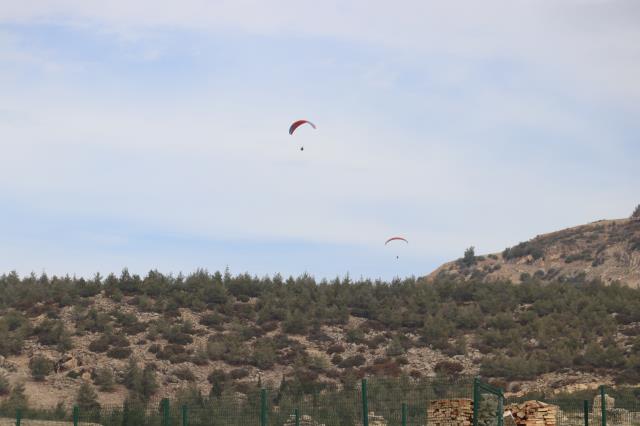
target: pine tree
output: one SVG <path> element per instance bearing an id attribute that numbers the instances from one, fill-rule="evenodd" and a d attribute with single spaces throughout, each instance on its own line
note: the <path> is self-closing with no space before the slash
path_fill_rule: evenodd
<path id="1" fill-rule="evenodd" d="M 475 264 L 476 262 L 475 252 L 475 248 L 472 246 L 465 250 L 464 255 L 462 262 L 465 266 L 471 266 Z"/>
<path id="2" fill-rule="evenodd" d="M 285 395 L 288 390 L 288 384 L 286 380 L 286 377 L 283 373 L 282 378 L 275 401 L 277 403 L 281 402 L 280 401 Z"/>
<path id="3" fill-rule="evenodd" d="M 158 386 L 153 368 L 148 364 L 144 369 L 142 376 L 142 395 L 147 399 L 154 395 L 158 391 Z"/>
<path id="4" fill-rule="evenodd" d="M 84 413 L 95 412 L 100 410 L 100 405 L 97 400 L 97 394 L 93 387 L 88 382 L 83 382 L 78 391 L 76 398 L 76 402 L 79 408 L 80 412 Z"/>
<path id="5" fill-rule="evenodd" d="M 130 390 L 136 392 L 141 393 L 142 387 L 142 372 L 133 358 L 130 358 L 124 376 L 124 385 Z"/>
<path id="6" fill-rule="evenodd" d="M 640 220 L 640 203 L 635 209 L 631 217 L 632 218 L 639 218 Z"/>
<path id="7" fill-rule="evenodd" d="M 400 340 L 396 335 L 391 341 L 388 346 L 387 345 L 386 352 L 387 356 L 391 356 L 390 357 L 403 355 L 405 352 L 405 350 Z"/>
<path id="8" fill-rule="evenodd" d="M 222 383 L 215 381 L 217 382 L 212 383 L 209 395 L 209 398 L 220 397 L 222 394 L 224 389 Z"/>

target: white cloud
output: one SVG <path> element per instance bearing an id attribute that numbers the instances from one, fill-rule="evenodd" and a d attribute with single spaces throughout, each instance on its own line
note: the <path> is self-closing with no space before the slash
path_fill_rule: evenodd
<path id="1" fill-rule="evenodd" d="M 142 0 L 131 2 L 117 0 L 106 2 L 75 0 L 43 2 L 27 0 L 5 4 L 0 10 L 0 22 L 50 22 L 98 28 L 132 38 L 157 30 L 178 29 L 215 33 L 228 31 L 261 35 L 299 35 L 369 43 L 424 55 L 443 53 L 474 59 L 492 57 L 511 57 L 550 79 L 560 79 L 568 85 L 576 84 L 581 96 L 613 96 L 616 101 L 624 100 L 635 101 L 640 97 L 640 90 L 636 76 L 640 74 L 640 28 L 636 25 L 640 17 L 640 8 L 635 0 L 502 1 L 427 1 L 407 0 L 395 2 L 371 0 L 353 0 L 348 2 L 331 0 L 321 2 L 293 0 L 272 1 L 248 0 L 213 1 L 160 1 Z"/>

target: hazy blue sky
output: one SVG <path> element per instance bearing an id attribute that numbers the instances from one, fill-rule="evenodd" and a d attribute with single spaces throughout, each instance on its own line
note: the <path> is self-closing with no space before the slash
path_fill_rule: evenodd
<path id="1" fill-rule="evenodd" d="M 377 1 L 373 0 L 86 1 L 0 0 L 0 272 L 105 273 L 128 267 L 133 271 L 189 272 L 199 267 L 257 274 L 309 272 L 319 278 L 340 275 L 383 277 L 422 275 L 474 245 L 479 253 L 495 252 L 538 234 L 599 219 L 626 217 L 640 201 L 640 2 L 634 0 Z M 291 120 L 310 118 L 319 129 L 302 128 L 294 138 L 286 133 Z M 396 249 L 383 246 L 386 237 L 404 234 L 411 244 Z"/>

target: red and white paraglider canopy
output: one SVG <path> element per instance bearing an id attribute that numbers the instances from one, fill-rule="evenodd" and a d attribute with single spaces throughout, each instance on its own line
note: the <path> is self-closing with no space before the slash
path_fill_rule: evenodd
<path id="1" fill-rule="evenodd" d="M 408 240 L 405 239 L 405 238 L 398 236 L 394 236 L 396 237 L 392 237 L 387 240 L 386 239 L 385 245 L 392 241 L 403 241 L 408 244 Z"/>
<path id="2" fill-rule="evenodd" d="M 302 119 L 296 121 L 292 123 L 289 129 L 289 133 L 291 136 L 295 132 L 297 128 L 305 124 L 309 124 L 313 129 L 316 129 L 316 125 L 311 122 L 307 120 Z"/>

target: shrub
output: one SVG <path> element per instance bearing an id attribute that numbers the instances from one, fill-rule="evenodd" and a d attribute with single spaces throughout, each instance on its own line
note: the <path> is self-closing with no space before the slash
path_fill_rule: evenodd
<path id="1" fill-rule="evenodd" d="M 39 324 L 34 330 L 34 331 L 39 343 L 49 346 L 57 346 L 60 351 L 64 351 L 70 349 L 71 347 L 70 335 L 66 330 L 63 323 L 58 320 L 52 320 L 46 319 Z"/>
<path id="2" fill-rule="evenodd" d="M 190 368 L 186 367 L 182 367 L 174 371 L 174 376 L 181 380 L 185 380 L 190 382 L 194 382 L 196 379 L 195 375 L 193 373 Z"/>
<path id="3" fill-rule="evenodd" d="M 209 362 L 208 354 L 206 348 L 207 347 L 200 346 L 196 351 L 194 355 L 191 357 L 191 361 L 195 364 L 201 366 L 207 365 Z"/>
<path id="4" fill-rule="evenodd" d="M 397 363 L 392 360 L 390 360 L 371 366 L 365 367 L 364 370 L 367 374 L 370 374 L 376 376 L 387 376 L 396 377 L 400 375 L 402 371 L 398 363 Z"/>
<path id="5" fill-rule="evenodd" d="M 100 337 L 93 341 L 89 344 L 89 350 L 93 352 L 98 353 L 106 352 L 109 348 L 109 340 L 110 342 L 109 336 L 105 335 L 101 335 Z"/>
<path id="6" fill-rule="evenodd" d="M 132 353 L 132 350 L 128 347 L 115 347 L 117 348 L 112 348 L 107 352 L 107 356 L 111 358 L 118 359 L 126 359 L 130 357 Z"/>
<path id="7" fill-rule="evenodd" d="M 337 365 L 341 368 L 347 368 L 358 367 L 363 365 L 367 362 L 364 356 L 360 354 L 359 354 L 352 356 L 345 359 Z"/>
<path id="8" fill-rule="evenodd" d="M 347 330 L 346 337 L 346 341 L 350 343 L 358 343 L 356 344 L 363 343 L 365 340 L 365 334 L 363 330 L 359 328 L 354 328 Z"/>
<path id="9" fill-rule="evenodd" d="M 311 355 L 307 362 L 309 369 L 316 372 L 321 373 L 328 369 L 330 366 L 328 359 L 322 355 Z"/>
<path id="10" fill-rule="evenodd" d="M 450 323 L 443 318 L 437 316 L 426 319 L 422 331 L 422 340 L 433 348 L 436 349 L 444 349 L 449 347 L 448 338 L 451 333 L 452 335 L 452 328 Z"/>
<path id="11" fill-rule="evenodd" d="M 458 362 L 454 361 L 446 360 L 448 361 L 441 361 L 436 364 L 434 368 L 435 372 L 442 375 L 447 375 L 451 376 L 456 375 L 461 373 L 464 369 L 463 365 Z"/>
<path id="12" fill-rule="evenodd" d="M 181 354 L 176 354 L 169 357 L 169 360 L 171 364 L 178 364 L 192 361 L 192 359 L 190 355 L 186 353 L 179 353 Z"/>
<path id="13" fill-rule="evenodd" d="M 231 370 L 230 374 L 229 374 L 232 379 L 237 380 L 242 379 L 248 377 L 250 373 L 248 369 L 244 368 L 239 368 L 237 369 Z"/>
<path id="14" fill-rule="evenodd" d="M 224 371 L 219 369 L 215 369 L 208 375 L 207 379 L 210 384 L 218 383 L 227 381 L 227 375 Z"/>
<path id="15" fill-rule="evenodd" d="M 591 250 L 583 250 L 582 252 L 578 253 L 574 253 L 569 255 L 565 257 L 565 263 L 569 264 L 575 261 L 579 261 L 581 260 L 588 261 L 592 260 L 591 254 Z"/>
<path id="16" fill-rule="evenodd" d="M 261 369 L 267 369 L 273 366 L 273 365 L 277 359 L 277 355 L 275 347 L 273 343 L 269 340 L 259 340 L 255 345 L 252 356 L 252 361 L 255 366 Z"/>
<path id="17" fill-rule="evenodd" d="M 105 392 L 110 392 L 114 390 L 114 379 L 112 371 L 108 368 L 100 368 L 96 370 L 94 382 L 95 385 L 99 386 L 99 390 Z"/>
<path id="18" fill-rule="evenodd" d="M 409 364 L 409 361 L 407 357 L 403 355 L 404 356 L 399 356 L 395 358 L 395 362 L 399 365 L 403 366 Z"/>
<path id="19" fill-rule="evenodd" d="M 369 349 L 376 349 L 382 344 L 386 342 L 386 337 L 382 335 L 378 335 L 368 340 L 366 343 Z"/>
<path id="20" fill-rule="evenodd" d="M 165 337 L 169 343 L 184 345 L 189 344 L 193 342 L 193 338 L 188 334 L 183 331 L 182 327 L 178 326 L 175 326 L 170 328 L 167 332 L 163 333 L 163 337 Z"/>
<path id="21" fill-rule="evenodd" d="M 28 407 L 28 399 L 25 393 L 25 384 L 21 382 L 14 385 L 11 391 L 9 396 L 6 400 L 2 402 L 1 408 L 6 412 L 14 413 L 18 410 L 26 411 Z"/>
<path id="22" fill-rule="evenodd" d="M 207 353 L 209 357 L 212 361 L 222 360 L 226 351 L 226 348 L 223 342 L 217 341 L 207 341 Z"/>
<path id="23" fill-rule="evenodd" d="M 266 333 L 268 333 L 277 330 L 279 325 L 277 321 L 266 321 L 268 322 L 264 322 L 261 326 L 261 330 Z"/>
<path id="24" fill-rule="evenodd" d="M 10 388 L 10 383 L 8 379 L 5 374 L 0 374 L 0 396 L 4 396 L 10 393 L 11 387 Z"/>
<path id="25" fill-rule="evenodd" d="M 116 335 L 112 335 L 109 337 L 109 341 L 110 345 L 117 347 L 125 347 L 129 346 L 129 340 L 125 336 L 118 334 Z"/>
<path id="26" fill-rule="evenodd" d="M 224 321 L 221 315 L 217 313 L 209 313 L 211 314 L 206 314 L 201 317 L 199 323 L 204 326 L 209 327 L 215 327 L 223 324 L 225 322 Z"/>
<path id="27" fill-rule="evenodd" d="M 329 346 L 326 351 L 329 355 L 338 353 L 343 353 L 345 352 L 345 348 L 342 344 L 336 343 Z"/>
<path id="28" fill-rule="evenodd" d="M 640 203 L 635 209 L 631 216 L 631 218 L 640 218 Z"/>
<path id="29" fill-rule="evenodd" d="M 37 355 L 30 359 L 29 366 L 32 376 L 35 380 L 39 381 L 43 381 L 46 376 L 50 374 L 53 370 L 54 364 L 51 360 L 41 355 Z"/>
<path id="30" fill-rule="evenodd" d="M 148 324 L 143 322 L 140 322 L 136 320 L 135 322 L 122 326 L 122 330 L 125 334 L 130 335 L 135 335 L 143 332 L 147 330 Z"/>
<path id="31" fill-rule="evenodd" d="M 386 352 L 387 356 L 391 356 L 392 357 L 401 355 L 405 353 L 405 350 L 400 341 L 399 338 L 395 337 L 386 348 Z"/>
<path id="32" fill-rule="evenodd" d="M 343 357 L 339 354 L 334 354 L 332 358 L 331 359 L 332 364 L 337 365 L 338 365 L 343 361 Z"/>
<path id="33" fill-rule="evenodd" d="M 505 249 L 502 254 L 503 258 L 507 260 L 524 257 L 530 255 L 531 255 L 534 260 L 536 260 L 543 257 L 544 253 L 541 247 L 533 241 L 527 242 L 522 242 L 515 246 L 510 248 Z"/>
<path id="34" fill-rule="evenodd" d="M 238 365 L 247 364 L 250 362 L 250 356 L 249 349 L 242 344 L 232 339 L 230 339 L 225 342 L 228 346 L 223 356 L 223 360 L 230 364 L 234 365 Z"/>

